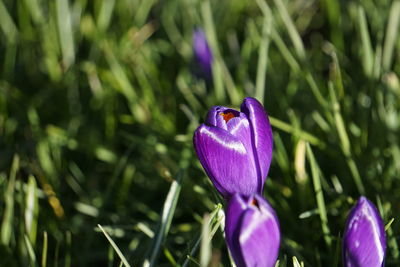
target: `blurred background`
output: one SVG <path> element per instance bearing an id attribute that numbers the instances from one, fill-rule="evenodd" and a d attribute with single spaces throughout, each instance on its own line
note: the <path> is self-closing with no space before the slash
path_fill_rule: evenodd
<path id="1" fill-rule="evenodd" d="M 292 266 L 293 255 L 307 266 L 341 266 L 341 239 L 347 214 L 360 195 L 364 195 L 377 205 L 387 227 L 387 251 L 386 266 L 399 266 L 399 222 L 395 215 L 400 213 L 400 82 L 400 43 L 399 39 L 400 1 L 378 0 L 350 1 L 220 0 L 171 0 L 167 1 L 147 0 L 55 0 L 0 0 L 0 260 L 2 266 L 119 266 L 122 259 L 134 266 L 231 266 L 223 236 L 223 202 L 207 178 L 195 155 L 192 143 L 193 133 L 213 104 L 238 108 L 245 96 L 255 97 L 263 103 L 270 116 L 275 142 L 273 160 L 263 194 L 279 215 L 282 234 L 280 266 Z M 211 67 L 206 71 L 194 54 L 193 33 L 202 29 L 212 53 Z M 201 233 L 208 234 L 212 241 L 201 242 Z"/>

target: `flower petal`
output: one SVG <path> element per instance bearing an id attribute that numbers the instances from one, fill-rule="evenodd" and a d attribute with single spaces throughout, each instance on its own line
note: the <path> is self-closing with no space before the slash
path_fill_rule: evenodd
<path id="1" fill-rule="evenodd" d="M 259 185 L 260 191 L 262 191 L 263 185 L 267 176 L 272 158 L 273 140 L 272 131 L 268 116 L 263 107 L 256 99 L 248 97 L 249 98 L 245 98 L 241 106 L 241 110 L 247 117 L 250 123 L 252 131 L 252 137 L 255 154 L 256 162 L 258 162 L 258 166 L 260 178 Z"/>
<path id="2" fill-rule="evenodd" d="M 249 209 L 243 214 L 240 230 L 239 240 L 241 251 L 245 265 L 243 266 L 261 266 L 270 267 L 275 266 L 276 261 L 278 256 L 280 240 L 279 225 L 275 213 L 262 213 L 253 209 Z"/>
<path id="3" fill-rule="evenodd" d="M 249 199 L 249 203 L 250 209 L 247 210 L 242 219 L 241 226 L 241 233 L 239 239 L 241 249 L 244 260 L 246 266 L 275 266 L 278 255 L 280 242 L 280 234 L 279 223 L 275 212 L 268 202 L 264 198 L 259 195 L 255 195 L 253 199 Z"/>
<path id="4" fill-rule="evenodd" d="M 226 215 L 226 223 L 225 227 L 226 241 L 237 266 L 239 267 L 246 266 L 274 266 L 278 255 L 280 242 L 280 236 L 279 223 L 277 218 L 275 212 L 266 200 L 259 195 L 253 195 L 248 197 L 236 194 L 229 200 Z"/>
<path id="5" fill-rule="evenodd" d="M 208 44 L 206 36 L 203 30 L 202 29 L 198 29 L 194 31 L 193 38 L 193 48 L 195 56 L 200 67 L 206 75 L 211 76 L 211 72 L 213 57 L 211 50 Z"/>
<path id="6" fill-rule="evenodd" d="M 254 153 L 252 152 L 251 133 L 250 125 L 247 118 L 245 114 L 233 109 L 228 108 L 221 106 L 215 106 L 210 109 L 207 115 L 206 124 L 212 126 L 226 130 L 239 140 L 244 146 L 246 150 L 251 163 L 246 167 L 253 168 L 252 172 L 256 174 L 256 163 L 254 159 Z M 247 194 L 256 193 L 256 192 L 261 193 L 261 191 L 250 191 L 241 193 Z M 246 174 L 244 177 L 240 177 L 240 180 L 245 180 L 249 178 Z M 256 185 L 255 190 L 259 187 Z"/>
<path id="7" fill-rule="evenodd" d="M 232 119 L 231 118 L 239 117 L 240 116 L 240 112 L 236 110 L 228 108 L 221 106 L 215 106 L 210 109 L 210 110 L 207 115 L 205 123 L 208 125 L 216 126 L 217 127 L 227 130 L 227 123 L 226 118 Z M 231 116 L 222 116 L 225 114 L 229 114 Z"/>
<path id="8" fill-rule="evenodd" d="M 239 117 L 235 117 L 229 120 L 227 124 L 227 130 L 234 136 L 238 138 L 242 142 L 246 149 L 249 153 L 248 154 L 251 159 L 252 163 L 251 167 L 255 169 L 256 173 L 257 171 L 257 162 L 255 161 L 252 143 L 250 124 L 245 114 L 241 113 L 240 112 Z M 257 185 L 258 191 L 251 193 L 257 193 L 261 194 L 262 192 L 261 188 Z"/>
<path id="9" fill-rule="evenodd" d="M 241 221 L 241 216 L 242 218 L 243 213 L 247 207 L 247 204 L 243 198 L 238 194 L 234 194 L 230 199 L 227 207 L 226 214 L 225 229 L 226 241 L 233 257 L 235 258 L 235 262 L 244 262 L 241 256 L 241 252 L 238 240 L 239 236 L 239 228 L 238 226 Z"/>
<path id="10" fill-rule="evenodd" d="M 257 176 L 253 161 L 246 149 L 244 145 L 239 139 L 223 129 L 212 126 L 207 126 L 203 124 L 195 131 L 194 138 L 194 146 L 200 161 L 203 167 L 219 192 L 226 198 L 234 193 L 239 192 L 245 195 L 249 195 L 257 191 Z"/>
<path id="11" fill-rule="evenodd" d="M 344 266 L 349 267 L 374 266 L 378 267 L 383 266 L 384 262 L 386 247 L 386 240 L 383 222 L 374 204 L 364 197 L 361 197 L 349 215 L 346 223 L 346 227 L 343 240 L 343 254 Z"/>

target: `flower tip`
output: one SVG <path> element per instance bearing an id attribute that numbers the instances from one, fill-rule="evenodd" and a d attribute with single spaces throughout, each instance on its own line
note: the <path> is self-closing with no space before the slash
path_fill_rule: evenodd
<path id="1" fill-rule="evenodd" d="M 205 33 L 201 28 L 195 28 L 193 32 L 193 38 L 194 42 L 198 41 L 203 40 L 206 38 Z"/>
<path id="2" fill-rule="evenodd" d="M 361 196 L 358 201 L 358 202 L 363 203 L 364 202 L 368 202 L 369 201 L 365 196 Z"/>
<path id="3" fill-rule="evenodd" d="M 199 125 L 194 132 L 193 139 L 195 140 L 198 136 L 198 134 L 204 131 L 206 125 L 204 123 L 200 125 Z"/>
<path id="4" fill-rule="evenodd" d="M 372 215 L 377 216 L 380 218 L 379 212 L 378 212 L 376 207 L 369 199 L 364 196 L 361 196 L 358 200 L 353 209 L 355 213 L 356 212 L 361 212 L 362 209 L 367 209 Z"/>
<path id="5" fill-rule="evenodd" d="M 348 267 L 355 266 L 383 266 L 386 250 L 386 239 L 383 222 L 375 205 L 365 197 L 362 195 L 351 211 L 346 222 L 346 226 L 343 238 L 343 254 L 344 266 Z"/>
<path id="6" fill-rule="evenodd" d="M 259 102 L 256 98 L 252 97 L 245 97 L 243 101 L 245 102 L 246 101 L 255 101 Z"/>
<path id="7" fill-rule="evenodd" d="M 193 38 L 193 46 L 194 54 L 198 62 L 198 63 L 204 70 L 211 71 L 212 60 L 213 58 L 211 50 L 209 46 L 205 32 L 200 28 L 198 28 L 194 30 L 192 38 Z"/>
<path id="8" fill-rule="evenodd" d="M 227 239 L 227 244 L 238 267 L 239 266 L 274 266 L 279 253 L 280 239 L 280 235 L 279 222 L 275 212 L 268 202 L 261 196 L 256 194 L 248 197 L 236 194 L 229 201 L 226 216 L 226 226 L 225 230 Z"/>
<path id="9" fill-rule="evenodd" d="M 244 99 L 241 106 L 244 107 L 250 106 L 255 104 L 257 105 L 261 105 L 260 101 L 259 101 L 255 98 L 251 97 L 248 97 L 244 98 Z"/>

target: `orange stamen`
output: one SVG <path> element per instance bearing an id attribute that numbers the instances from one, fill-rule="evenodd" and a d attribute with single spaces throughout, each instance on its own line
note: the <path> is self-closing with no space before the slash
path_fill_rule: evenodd
<path id="1" fill-rule="evenodd" d="M 254 198 L 253 198 L 250 204 L 251 205 L 256 207 L 259 208 L 259 204 L 257 200 Z"/>
<path id="2" fill-rule="evenodd" d="M 218 114 L 221 115 L 226 122 L 226 123 L 231 119 L 235 117 L 235 116 L 232 112 L 224 113 L 223 114 L 222 112 Z"/>

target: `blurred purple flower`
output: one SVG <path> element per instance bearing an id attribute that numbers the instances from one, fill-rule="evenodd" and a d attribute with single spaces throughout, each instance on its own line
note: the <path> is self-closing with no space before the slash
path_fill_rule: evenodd
<path id="1" fill-rule="evenodd" d="M 362 196 L 350 213 L 347 219 L 343 240 L 343 259 L 345 267 L 379 267 L 384 266 L 384 262 L 386 247 L 386 240 L 383 222 L 374 204 L 366 198 Z"/>
<path id="2" fill-rule="evenodd" d="M 225 227 L 226 241 L 233 258 L 238 267 L 246 267 L 255 266 L 270 267 L 275 266 L 279 251 L 280 241 L 280 232 L 278 220 L 274 210 L 264 198 L 257 194 L 249 197 L 244 197 L 236 193 L 229 201 L 226 213 L 226 225 Z"/>
<path id="3" fill-rule="evenodd" d="M 195 63 L 200 75 L 205 76 L 205 78 L 209 79 L 211 77 L 213 56 L 210 48 L 207 41 L 206 36 L 203 30 L 201 29 L 196 29 L 193 34 L 193 49 L 196 62 Z"/>
<path id="4" fill-rule="evenodd" d="M 255 193 L 262 193 L 264 183 L 271 163 L 273 143 L 272 132 L 268 117 L 263 107 L 256 99 L 248 97 L 242 103 L 240 112 L 236 110 L 220 106 L 213 107 L 208 113 L 205 124 L 200 125 L 194 134 L 194 147 L 201 163 L 217 190 L 226 198 L 235 193 L 249 196 Z"/>

